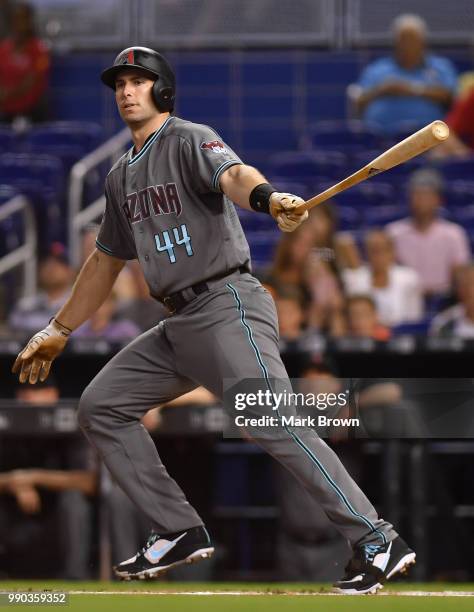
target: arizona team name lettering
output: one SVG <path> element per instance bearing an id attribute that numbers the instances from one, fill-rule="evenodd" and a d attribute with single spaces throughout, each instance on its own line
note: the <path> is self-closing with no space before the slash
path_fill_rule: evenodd
<path id="1" fill-rule="evenodd" d="M 178 218 L 182 211 L 182 206 L 177 187 L 175 183 L 168 183 L 164 185 L 149 186 L 139 191 L 127 195 L 127 200 L 123 207 L 124 212 L 131 224 L 135 224 L 148 218 L 152 215 L 156 216 L 168 214 L 175 214 Z"/>

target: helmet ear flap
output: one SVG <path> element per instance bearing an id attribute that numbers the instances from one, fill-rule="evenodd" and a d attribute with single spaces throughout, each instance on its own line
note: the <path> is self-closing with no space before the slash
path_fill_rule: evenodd
<path id="1" fill-rule="evenodd" d="M 156 105 L 161 112 L 169 112 L 173 110 L 175 97 L 174 92 L 172 87 L 166 87 L 161 86 L 159 77 L 155 82 L 153 88 L 153 95 L 154 101 Z"/>

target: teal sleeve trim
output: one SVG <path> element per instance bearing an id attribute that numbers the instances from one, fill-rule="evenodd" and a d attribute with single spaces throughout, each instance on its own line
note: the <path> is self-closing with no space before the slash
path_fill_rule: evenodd
<path id="1" fill-rule="evenodd" d="M 215 172 L 212 179 L 211 184 L 214 190 L 218 188 L 218 182 L 221 175 L 224 171 L 234 165 L 243 165 L 243 162 L 236 160 L 228 160 L 219 166 Z"/>

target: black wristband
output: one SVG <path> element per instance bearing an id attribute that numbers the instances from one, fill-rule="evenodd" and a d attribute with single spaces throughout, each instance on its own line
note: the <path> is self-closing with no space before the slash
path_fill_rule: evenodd
<path id="1" fill-rule="evenodd" d="M 72 330 L 58 321 L 55 317 L 52 317 L 49 322 L 50 325 L 52 321 L 53 321 L 62 328 L 68 331 L 68 335 L 72 333 Z"/>
<path id="2" fill-rule="evenodd" d="M 250 206 L 254 211 L 263 213 L 270 214 L 270 195 L 278 190 L 268 183 L 263 183 L 256 186 L 252 191 L 249 198 L 249 202 Z"/>

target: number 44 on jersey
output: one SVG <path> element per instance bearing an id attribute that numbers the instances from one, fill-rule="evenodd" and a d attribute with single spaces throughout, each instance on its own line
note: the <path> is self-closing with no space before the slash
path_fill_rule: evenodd
<path id="1" fill-rule="evenodd" d="M 167 252 L 171 264 L 176 263 L 175 247 L 182 245 L 184 245 L 188 256 L 190 257 L 194 254 L 192 249 L 191 240 L 185 224 L 182 224 L 181 226 L 166 230 L 159 234 L 155 234 L 154 239 L 155 237 L 156 248 L 158 252 Z M 173 241 L 171 237 L 171 232 L 175 241 Z"/>

